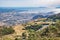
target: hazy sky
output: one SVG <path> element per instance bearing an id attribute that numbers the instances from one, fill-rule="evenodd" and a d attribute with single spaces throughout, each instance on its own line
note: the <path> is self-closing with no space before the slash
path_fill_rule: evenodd
<path id="1" fill-rule="evenodd" d="M 0 0 L 0 7 L 60 7 L 60 0 Z"/>

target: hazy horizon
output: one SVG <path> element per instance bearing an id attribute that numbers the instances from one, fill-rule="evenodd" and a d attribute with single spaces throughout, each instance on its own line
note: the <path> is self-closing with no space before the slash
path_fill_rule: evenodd
<path id="1" fill-rule="evenodd" d="M 60 7 L 60 0 L 0 0 L 0 7 L 50 7 L 48 8 Z"/>

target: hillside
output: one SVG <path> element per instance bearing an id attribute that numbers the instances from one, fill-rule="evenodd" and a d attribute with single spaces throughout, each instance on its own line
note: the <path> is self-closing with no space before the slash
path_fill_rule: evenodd
<path id="1" fill-rule="evenodd" d="M 57 14 L 53 15 L 52 15 L 47 18 L 54 19 L 60 19 L 60 13 Z"/>
<path id="2" fill-rule="evenodd" d="M 15 27 L 13 28 L 15 31 L 16 35 L 23 35 L 21 34 L 27 31 L 22 29 L 24 29 L 24 26 L 20 24 L 20 25 L 13 26 Z"/>
<path id="3" fill-rule="evenodd" d="M 37 19 L 37 21 L 31 21 L 26 24 L 21 24 L 13 26 L 12 25 L 13 30 L 15 30 L 12 34 L 8 34 L 1 37 L 5 40 L 9 40 L 7 39 L 12 40 L 17 40 L 15 39 L 20 40 L 24 39 L 29 40 L 50 40 L 48 39 L 54 40 L 52 39 L 56 40 L 54 39 L 59 40 L 60 40 L 60 21 L 57 21 L 55 25 L 51 25 L 54 23 L 50 21 L 50 23 L 48 22 L 43 22 L 45 21 L 42 22 Z M 47 26 L 46 23 L 49 23 Z M 9 32 L 8 33 L 12 30 L 8 30 Z M 44 20 L 45 20 L 45 19 L 44 18 Z M 32 24 L 33 24 L 33 25 L 32 26 Z M 8 28 L 9 28 L 9 27 L 8 26 Z M 3 32 L 4 32 L 4 31 L 3 30 Z M 7 32 L 7 31 L 6 30 L 6 32 Z M 8 37 L 9 36 L 11 37 Z"/>

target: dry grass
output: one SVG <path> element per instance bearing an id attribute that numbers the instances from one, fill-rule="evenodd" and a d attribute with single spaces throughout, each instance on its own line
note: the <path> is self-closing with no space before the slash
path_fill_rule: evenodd
<path id="1" fill-rule="evenodd" d="M 18 25 L 14 26 L 14 28 L 16 35 L 22 35 L 23 31 L 24 32 L 26 31 L 22 29 L 24 29 L 24 26 L 20 24 L 21 25 Z"/>

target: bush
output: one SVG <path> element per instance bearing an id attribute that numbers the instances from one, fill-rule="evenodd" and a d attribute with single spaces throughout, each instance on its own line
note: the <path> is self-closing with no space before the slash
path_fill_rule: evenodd
<path id="1" fill-rule="evenodd" d="M 0 29 L 0 35 L 6 35 L 14 33 L 14 29 L 11 27 L 2 27 L 2 29 Z"/>
<path id="2" fill-rule="evenodd" d="M 42 25 L 32 25 L 30 26 L 29 26 L 24 29 L 29 30 L 31 30 L 29 29 L 36 31 L 40 29 L 41 27 L 42 29 Z"/>

